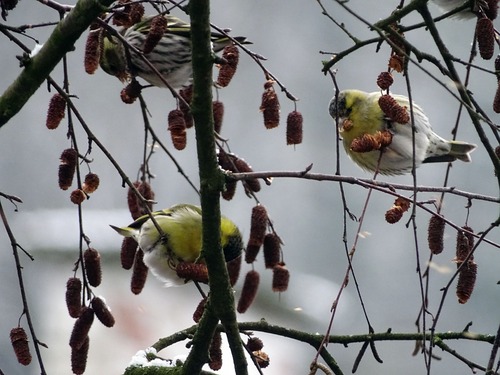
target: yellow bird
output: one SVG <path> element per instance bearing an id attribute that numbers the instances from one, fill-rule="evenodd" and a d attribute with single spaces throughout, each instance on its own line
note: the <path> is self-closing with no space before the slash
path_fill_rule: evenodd
<path id="1" fill-rule="evenodd" d="M 178 262 L 203 262 L 200 258 L 202 245 L 202 212 L 200 207 L 188 204 L 178 204 L 166 209 L 152 213 L 154 218 L 165 236 L 161 235 L 148 215 L 141 216 L 131 224 L 125 227 L 118 227 L 111 225 L 111 227 L 124 237 L 133 237 L 144 252 L 144 262 L 156 277 L 165 282 L 167 286 L 185 284 L 184 280 L 178 277 L 175 270 Z M 240 256 L 243 248 L 242 238 L 238 227 L 229 219 L 222 217 L 220 226 L 221 236 L 221 243 L 226 261 L 228 262 Z"/>
<path id="2" fill-rule="evenodd" d="M 385 175 L 396 175 L 409 173 L 413 169 L 412 131 L 410 120 L 410 103 L 406 96 L 390 94 L 405 113 L 406 122 L 400 123 L 390 119 L 382 110 L 379 104 L 380 92 L 369 93 L 358 90 L 346 90 L 340 92 L 337 101 L 333 97 L 329 105 L 329 112 L 333 119 L 339 118 L 340 132 L 345 150 L 352 160 L 362 168 L 369 171 L 376 171 Z M 417 104 L 413 104 L 413 110 L 415 129 L 415 167 L 419 167 L 422 163 L 437 162 L 451 162 L 457 159 L 467 162 L 471 161 L 470 154 L 476 147 L 476 145 L 464 142 L 445 140 L 433 131 L 427 117 L 423 111 Z M 353 141 L 366 134 L 374 135 L 384 131 L 389 132 L 392 139 L 389 143 L 379 149 L 366 152 L 357 152 L 352 149 Z"/>

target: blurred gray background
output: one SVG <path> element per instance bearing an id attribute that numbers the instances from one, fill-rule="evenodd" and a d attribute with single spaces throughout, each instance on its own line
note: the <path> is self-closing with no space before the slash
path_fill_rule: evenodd
<path id="1" fill-rule="evenodd" d="M 321 73 L 321 61 L 329 58 L 318 51 L 339 52 L 353 44 L 324 14 L 315 1 L 290 2 L 262 0 L 230 1 L 212 0 L 212 22 L 221 27 L 231 27 L 233 35 L 246 35 L 254 44 L 249 48 L 269 58 L 265 64 L 299 100 L 296 107 L 304 115 L 304 142 L 296 147 L 286 146 L 284 125 L 287 114 L 295 105 L 280 94 L 282 123 L 278 129 L 265 130 L 259 108 L 265 76 L 250 58 L 242 53 L 236 76 L 230 86 L 218 93 L 226 108 L 222 135 L 229 140 L 232 151 L 247 160 L 256 171 L 277 170 L 302 170 L 313 162 L 313 173 L 335 173 L 335 129 L 326 109 L 333 92 L 332 80 Z M 39 338 L 50 347 L 42 352 L 48 374 L 71 374 L 68 341 L 74 320 L 68 316 L 64 300 L 65 285 L 78 255 L 77 207 L 69 201 L 69 193 L 58 189 L 57 172 L 61 150 L 70 147 L 64 123 L 55 131 L 45 129 L 45 114 L 51 94 L 44 84 L 19 114 L 0 130 L 0 191 L 23 198 L 18 210 L 2 199 L 12 229 L 19 243 L 36 258 L 21 257 L 29 300 Z M 324 334 L 329 320 L 331 304 L 337 293 L 347 266 L 342 240 L 342 204 L 338 184 L 294 179 L 275 179 L 271 187 L 264 186 L 258 197 L 267 208 L 276 229 L 283 240 L 285 259 L 292 276 L 288 292 L 278 295 L 270 291 L 270 272 L 263 269 L 262 259 L 256 265 L 262 279 L 259 295 L 249 312 L 239 317 L 243 322 L 265 318 L 271 323 Z M 135 352 L 176 331 L 192 325 L 191 315 L 200 298 L 192 285 L 166 289 L 151 276 L 139 297 L 129 292 L 130 272 L 119 268 L 120 239 L 107 224 L 123 225 L 130 223 L 122 181 L 102 152 L 93 146 L 91 170 L 102 178 L 100 187 L 83 205 L 84 231 L 103 256 L 103 284 L 93 291 L 106 299 L 116 318 L 116 326 L 110 330 L 95 322 L 91 330 L 87 374 L 121 374 Z M 414 323 L 421 304 L 412 229 L 405 228 L 409 213 L 397 225 L 386 224 L 384 214 L 394 199 L 374 191 L 353 265 L 374 331 L 416 332 Z M 79 98 L 74 100 L 86 122 L 133 180 L 142 160 L 143 126 L 139 105 L 124 105 L 119 98 L 122 83 L 100 71 L 90 77 L 83 70 L 84 37 L 68 57 L 72 93 Z M 475 292 L 467 305 L 459 305 L 451 289 L 436 331 L 460 331 L 472 320 L 471 331 L 494 334 L 498 326 L 500 251 L 485 243 L 476 252 L 479 273 Z M 15 362 L 8 336 L 23 311 L 10 242 L 2 228 L 0 236 L 0 369 L 6 374 L 39 374 L 36 359 L 26 369 Z M 413 65 L 410 70 L 414 100 L 424 108 L 436 131 L 447 138 L 455 121 L 458 104 L 446 91 Z M 339 87 L 375 91 L 377 73 L 386 70 L 390 50 L 385 44 L 377 55 L 373 44 L 356 52 L 337 64 Z M 424 360 L 420 355 L 412 357 L 413 342 L 376 343 L 384 363 L 379 365 L 367 351 L 358 370 L 358 374 L 425 374 Z M 265 374 L 307 374 L 315 349 L 285 338 L 259 334 L 272 361 Z M 198 197 L 161 151 L 152 157 L 153 184 L 159 209 L 179 202 L 198 203 Z M 477 147 L 472 164 L 454 163 L 449 184 L 459 189 L 498 197 L 498 189 L 489 159 L 482 147 Z M 352 281 L 341 299 L 332 334 L 362 334 L 368 331 Z M 431 276 L 429 310 L 434 313 L 441 297 L 440 291 L 453 273 L 455 231 L 447 227 L 444 253 L 436 258 Z M 448 21 L 440 22 L 439 29 L 451 52 L 465 61 L 468 57 L 476 22 Z M 149 89 L 145 91 L 154 129 L 172 150 L 165 118 L 176 103 L 167 90 Z M 39 3 L 24 1 L 8 15 L 8 24 L 13 26 L 57 20 L 57 14 Z M 247 198 L 240 185 L 234 200 L 222 203 L 223 213 L 238 224 L 247 240 L 253 200 Z M 478 101 L 495 122 L 497 116 L 490 110 L 497 83 L 494 76 L 474 70 L 470 87 Z M 2 37 L 0 92 L 4 91 L 20 71 L 15 55 L 22 52 Z M 371 2 L 352 0 L 347 4 L 372 23 L 388 15 L 400 1 Z M 498 217 L 497 204 L 473 201 L 468 222 L 477 231 L 483 230 Z M 324 1 L 330 13 L 360 39 L 375 36 L 333 1 Z M 189 130 L 187 150 L 173 153 L 188 175 L 197 182 L 197 166 L 194 131 Z M 451 347 L 484 366 L 488 361 L 491 346 L 472 342 L 450 342 Z M 361 344 L 342 346 L 332 344 L 328 348 L 345 373 L 349 373 Z M 467 200 L 448 195 L 444 205 L 444 215 L 459 226 L 465 224 Z M 469 374 L 471 370 L 450 355 L 436 351 L 444 360 L 433 362 L 433 373 Z M 418 170 L 418 184 L 441 186 L 446 165 L 426 165 Z M 361 187 L 346 185 L 348 208 L 359 217 L 367 192 Z M 417 210 L 418 237 L 422 266 L 427 258 L 426 226 L 430 215 Z M 437 53 L 427 31 L 410 32 L 407 39 L 426 52 Z M 372 177 L 354 165 L 341 150 L 342 174 L 365 178 Z M 457 138 L 480 144 L 470 121 L 464 117 Z M 188 354 L 182 343 L 160 353 L 165 358 Z M 43 43 L 50 31 L 49 27 L 28 31 Z M 406 93 L 403 76 L 395 74 L 394 92 Z M 358 224 L 349 220 L 347 239 L 351 247 Z M 76 128 L 80 149 L 86 149 L 86 136 L 77 123 Z M 385 181 L 412 184 L 411 176 L 383 178 Z M 226 354 L 222 374 L 231 374 L 231 358 Z M 51 76 L 62 85 L 62 73 L 60 65 Z M 420 194 L 419 200 L 437 199 L 437 194 Z M 491 70 L 493 63 L 478 60 L 474 62 Z M 499 242 L 498 229 L 489 234 L 491 241 Z M 415 16 L 404 21 L 406 25 L 420 20 Z M 241 280 L 236 287 L 237 298 L 241 288 Z M 431 11 L 437 15 L 440 11 L 431 5 Z M 434 74 L 437 70 L 424 64 Z"/>

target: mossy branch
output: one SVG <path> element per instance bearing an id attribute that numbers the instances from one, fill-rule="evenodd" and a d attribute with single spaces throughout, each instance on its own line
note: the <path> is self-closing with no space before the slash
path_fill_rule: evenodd
<path id="1" fill-rule="evenodd" d="M 480 368 L 480 366 L 466 359 L 448 346 L 444 344 L 444 341 L 458 340 L 463 340 L 483 342 L 493 344 L 495 340 L 495 335 L 481 334 L 467 331 L 455 332 L 438 332 L 422 334 L 417 332 L 403 333 L 393 333 L 389 330 L 386 332 L 352 335 L 330 335 L 326 341 L 331 344 L 347 345 L 357 343 L 384 341 L 405 341 L 416 342 L 424 340 L 429 341 L 431 340 L 444 351 L 450 354 L 470 366 L 476 368 Z M 325 336 L 288 328 L 282 326 L 270 324 L 264 320 L 254 322 L 241 322 L 237 324 L 240 331 L 255 332 L 262 332 L 306 343 L 317 349 L 322 345 Z M 152 346 L 159 351 L 173 344 L 183 341 L 192 337 L 192 335 L 199 331 L 198 325 L 194 325 L 170 336 L 161 339 Z M 327 365 L 333 370 L 335 374 L 343 374 L 335 360 L 324 347 L 320 354 Z M 224 326 L 218 325 L 216 329 L 224 333 Z"/>
<path id="2" fill-rule="evenodd" d="M 234 298 L 230 284 L 220 240 L 220 195 L 224 182 L 224 176 L 218 167 L 213 124 L 212 101 L 212 79 L 213 55 L 210 38 L 210 2 L 205 0 L 191 0 L 189 8 L 191 23 L 192 54 L 193 76 L 193 98 L 191 107 L 196 133 L 200 183 L 201 203 L 203 215 L 203 255 L 208 269 L 210 290 L 209 299 L 209 307 L 205 311 L 202 321 L 193 338 L 193 346 L 182 371 L 186 374 L 198 374 L 203 364 L 200 358 L 206 358 L 213 334 L 219 319 L 224 327 L 233 357 L 235 373 L 239 375 L 247 375 L 247 364 L 237 326 Z"/>
<path id="3" fill-rule="evenodd" d="M 36 55 L 27 61 L 25 66 L 21 73 L 17 78 L 7 89 L 0 98 L 0 128 L 19 112 L 27 102 L 66 54 L 74 49 L 74 44 L 89 26 L 114 0 L 79 0 L 73 9 L 58 24 L 47 41 Z"/>

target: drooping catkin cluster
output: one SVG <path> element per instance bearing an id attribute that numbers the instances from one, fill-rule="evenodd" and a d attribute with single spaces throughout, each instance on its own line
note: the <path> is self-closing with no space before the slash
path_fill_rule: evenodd
<path id="1" fill-rule="evenodd" d="M 123 269 L 127 270 L 131 269 L 134 263 L 135 256 L 138 245 L 137 241 L 132 237 L 124 237 L 122 241 L 121 249 L 120 254 L 121 265 Z"/>
<path id="2" fill-rule="evenodd" d="M 302 143 L 303 135 L 303 117 L 301 113 L 295 110 L 288 114 L 287 118 L 286 139 L 287 145 L 294 145 Z"/>
<path id="3" fill-rule="evenodd" d="M 264 368 L 268 366 L 270 362 L 269 356 L 262 350 L 264 346 L 263 341 L 259 338 L 255 336 L 251 336 L 247 338 L 246 347 L 249 352 L 250 352 L 258 364 L 260 368 Z"/>
<path id="4" fill-rule="evenodd" d="M 409 209 L 411 204 L 409 200 L 405 198 L 398 197 L 395 201 L 393 206 L 385 213 L 385 219 L 389 224 L 393 224 L 398 222 L 402 217 L 404 213 L 405 212 Z"/>
<path id="5" fill-rule="evenodd" d="M 245 262 L 254 264 L 261 247 L 263 247 L 265 267 L 273 270 L 272 290 L 276 292 L 283 292 L 287 290 L 289 282 L 289 272 L 283 261 L 283 255 L 281 247 L 282 241 L 274 231 L 267 233 L 269 223 L 269 219 L 266 208 L 260 204 L 253 207 L 251 216 L 250 233 L 245 252 Z M 237 311 L 243 313 L 248 309 L 256 296 L 260 280 L 260 276 L 257 271 L 251 270 L 246 275 L 240 298 L 238 302 Z"/>
<path id="6" fill-rule="evenodd" d="M 100 181 L 98 175 L 93 173 L 88 173 L 85 177 L 82 185 L 82 189 L 86 194 L 90 194 L 94 192 L 98 188 Z"/>
<path id="7" fill-rule="evenodd" d="M 174 147 L 178 150 L 182 150 L 186 147 L 187 141 L 186 127 L 186 123 L 184 119 L 184 115 L 182 111 L 178 109 L 176 109 L 169 112 L 168 117 L 168 130 L 170 131 L 172 143 Z"/>
<path id="8" fill-rule="evenodd" d="M 264 124 L 267 129 L 272 129 L 279 126 L 280 118 L 280 103 L 276 92 L 274 86 L 275 81 L 268 79 L 264 85 L 264 90 L 261 101 L 260 110 L 263 114 Z M 303 117 L 301 113 L 295 109 L 287 115 L 286 128 L 286 145 L 296 145 L 302 143 L 303 135 Z"/>
<path id="9" fill-rule="evenodd" d="M 93 248 L 89 248 L 84 251 L 83 257 L 86 275 L 88 283 L 92 286 L 96 287 L 100 285 L 102 280 L 101 258 L 99 252 Z"/>
<path id="10" fill-rule="evenodd" d="M 435 255 L 439 254 L 443 251 L 444 245 L 443 239 L 444 235 L 445 223 L 444 219 L 440 216 L 434 215 L 429 219 L 428 230 L 428 243 L 430 251 Z"/>
<path id="11" fill-rule="evenodd" d="M 13 348 L 17 359 L 19 363 L 25 366 L 30 365 L 32 358 L 29 347 L 27 335 L 25 331 L 22 327 L 13 328 L 10 332 L 10 338 L 11 344 Z"/>
<path id="12" fill-rule="evenodd" d="M 387 94 L 380 96 L 378 103 L 380 107 L 383 112 L 390 120 L 401 124 L 405 124 L 410 122 L 410 116 L 408 112 L 406 107 L 401 106 L 391 95 Z"/>
<path id="13" fill-rule="evenodd" d="M 140 217 L 144 215 L 148 212 L 142 200 L 140 199 L 132 188 L 129 187 L 127 195 L 127 204 L 133 220 L 135 220 Z M 145 204 L 151 211 L 153 207 L 153 202 L 155 194 L 150 185 L 147 181 L 136 181 L 132 184 L 135 188 L 144 199 L 146 201 Z"/>
<path id="14" fill-rule="evenodd" d="M 459 303 L 464 304 L 468 301 L 473 291 L 475 284 L 477 272 L 477 265 L 474 261 L 474 257 L 472 251 L 474 247 L 474 237 L 472 228 L 468 226 L 463 226 L 462 229 L 457 232 L 456 247 L 456 254 L 455 261 L 459 269 L 459 273 L 457 282 L 456 293 Z"/>
<path id="15" fill-rule="evenodd" d="M 252 167 L 243 159 L 232 153 L 226 153 L 223 149 L 219 149 L 217 156 L 218 156 L 218 165 L 224 170 L 235 173 L 240 173 L 253 172 Z M 259 180 L 255 179 L 250 179 L 242 182 L 246 193 L 249 195 L 257 192 L 261 190 L 261 186 Z M 237 181 L 233 180 L 226 181 L 224 192 L 222 192 L 222 197 L 226 200 L 231 200 L 234 196 L 236 189 Z"/>
<path id="16" fill-rule="evenodd" d="M 132 79 L 130 83 L 121 90 L 120 95 L 121 100 L 126 104 L 131 104 L 135 102 L 136 100 L 140 95 L 142 91 L 142 86 L 136 79 Z"/>
<path id="17" fill-rule="evenodd" d="M 405 37 L 398 24 L 394 23 L 390 26 L 393 33 L 388 32 L 385 35 L 391 47 L 391 54 L 388 65 L 390 69 L 400 73 L 404 70 L 404 67 L 406 63 L 406 47 L 403 41 Z"/>
<path id="18" fill-rule="evenodd" d="M 82 308 L 80 315 L 76 320 L 72 330 L 69 343 L 71 350 L 72 369 L 74 374 L 83 374 L 85 371 L 89 345 L 89 332 L 94 320 L 94 312 L 92 308 L 86 306 Z"/>
<path id="19" fill-rule="evenodd" d="M 115 10 L 113 16 L 113 24 L 117 26 L 122 26 L 126 28 L 133 26 L 141 20 L 145 12 L 144 7 L 142 3 L 136 2 L 132 2 L 132 0 L 119 0 L 118 2 L 121 6 L 116 8 L 119 10 Z"/>
<path id="20" fill-rule="evenodd" d="M 49 103 L 46 119 L 46 127 L 51 130 L 56 129 L 59 125 L 62 120 L 65 116 L 66 106 L 66 100 L 63 96 L 56 92 L 52 97 Z"/>
<path id="21" fill-rule="evenodd" d="M 382 149 L 390 145 L 392 141 L 392 132 L 385 130 L 383 131 L 378 131 L 373 134 L 365 133 L 358 137 L 354 138 L 350 145 L 350 149 L 355 152 L 363 153 Z"/>
<path id="22" fill-rule="evenodd" d="M 176 273 L 178 277 L 185 280 L 186 282 L 191 280 L 192 281 L 208 284 L 208 270 L 206 264 L 202 263 L 183 262 L 179 262 L 176 267 Z"/>
<path id="23" fill-rule="evenodd" d="M 221 333 L 217 331 L 213 335 L 209 350 L 209 360 L 208 364 L 211 370 L 216 371 L 221 369 L 222 365 L 222 348 L 221 350 L 222 340 Z"/>
<path id="24" fill-rule="evenodd" d="M 85 305 L 84 301 L 82 281 L 77 277 L 70 277 L 66 284 L 66 290 L 65 297 L 67 309 L 70 317 L 76 319 L 73 328 L 70 338 L 69 344 L 71 348 L 71 363 L 73 374 L 83 374 L 85 371 L 89 347 L 89 332 L 94 320 L 94 315 L 105 327 L 113 327 L 116 322 L 109 308 L 102 297 L 98 297 L 94 296 L 90 302 L 89 306 Z M 87 248 L 83 255 L 83 268 L 85 277 L 85 291 L 90 291 L 89 286 L 98 287 L 102 280 L 102 273 L 99 252 L 93 248 Z"/>
<path id="25" fill-rule="evenodd" d="M 141 248 L 137 248 L 135 255 L 131 280 L 131 290 L 133 294 L 137 294 L 141 293 L 146 281 L 148 273 L 148 268 L 144 261 L 144 253 Z"/>
<path id="26" fill-rule="evenodd" d="M 63 151 L 60 157 L 60 162 L 58 170 L 58 181 L 59 187 L 63 190 L 67 190 L 72 186 L 75 173 L 77 169 L 77 165 L 79 157 L 77 150 L 70 148 Z M 76 188 L 71 192 L 70 197 L 71 202 L 75 204 L 81 204 L 99 187 L 99 178 L 97 174 L 89 172 L 85 177 L 81 188 Z"/>
<path id="27" fill-rule="evenodd" d="M 78 160 L 78 154 L 76 150 L 72 148 L 70 148 L 63 151 L 60 157 L 60 162 L 58 175 L 58 179 L 59 187 L 63 190 L 67 190 L 71 186 L 73 182 L 73 178 L 75 173 Z"/>
<path id="28" fill-rule="evenodd" d="M 240 297 L 237 306 L 237 310 L 240 314 L 246 312 L 254 300 L 256 296 L 258 289 L 260 281 L 260 276 L 258 272 L 253 269 L 246 274 Z"/>
<path id="29" fill-rule="evenodd" d="M 264 120 L 264 124 L 267 129 L 271 129 L 276 127 L 279 125 L 280 117 L 280 105 L 278 97 L 273 85 L 275 81 L 269 80 L 264 84 L 264 91 L 261 102 L 260 109 L 263 114 Z"/>
<path id="30" fill-rule="evenodd" d="M 381 72 L 377 78 L 376 82 L 380 89 L 383 90 L 388 90 L 395 80 L 390 72 Z"/>
<path id="31" fill-rule="evenodd" d="M 494 52 L 496 33 L 493 22 L 498 16 L 498 0 L 486 0 L 484 6 L 481 6 L 481 14 L 478 18 L 476 24 L 476 38 L 480 55 L 483 59 L 488 60 L 492 58 Z"/>
<path id="32" fill-rule="evenodd" d="M 223 49 L 222 58 L 224 62 L 220 67 L 218 77 L 216 83 L 219 87 L 224 87 L 228 86 L 232 79 L 236 71 L 239 60 L 239 50 L 234 44 L 230 44 Z"/>
<path id="33" fill-rule="evenodd" d="M 190 107 L 193 95 L 193 87 L 190 85 L 182 88 L 179 92 L 179 96 L 184 100 L 178 100 L 178 107 L 170 112 L 168 116 L 168 129 L 170 132 L 173 146 L 178 150 L 182 150 L 186 147 L 187 141 L 187 134 L 186 129 L 193 127 L 194 123 Z M 232 44 L 225 47 L 223 51 L 222 58 L 223 63 L 220 68 L 218 78 L 216 84 L 219 89 L 228 86 L 236 70 L 239 59 L 239 51 L 236 45 Z M 221 133 L 224 114 L 224 106 L 223 102 L 217 99 L 212 104 L 213 122 L 214 130 L 217 134 Z"/>
<path id="34" fill-rule="evenodd" d="M 184 117 L 185 125 L 186 123 L 186 128 L 190 128 L 194 126 L 193 118 L 191 112 L 190 106 L 192 101 L 193 91 L 193 85 L 186 86 L 188 87 L 184 87 L 178 92 L 183 101 L 179 100 L 179 108 L 182 112 Z"/>
<path id="35" fill-rule="evenodd" d="M 72 277 L 68 279 L 66 287 L 66 304 L 70 317 L 74 318 L 78 318 L 80 315 L 82 307 L 82 283 L 80 279 L 76 277 Z"/>
<path id="36" fill-rule="evenodd" d="M 212 102 L 213 111 L 214 131 L 218 134 L 220 134 L 222 129 L 223 118 L 224 114 L 224 104 L 217 100 Z"/>
<path id="37" fill-rule="evenodd" d="M 94 74 L 98 68 L 102 49 L 103 37 L 103 31 L 97 22 L 91 24 L 89 33 L 87 37 L 85 48 L 84 57 L 84 67 L 87 74 Z"/>
<path id="38" fill-rule="evenodd" d="M 133 294 L 137 294 L 141 293 L 147 279 L 148 271 L 148 266 L 143 262 L 144 253 L 139 247 L 135 239 L 131 237 L 124 237 L 121 244 L 120 259 L 122 268 L 127 270 L 132 269 L 131 283 L 130 287 Z M 127 203 L 133 220 L 148 214 L 148 210 L 152 212 L 155 194 L 150 184 L 146 181 L 135 181 L 132 185 L 142 197 L 143 199 L 139 198 L 134 190 L 130 186 L 127 195 Z"/>
<path id="39" fill-rule="evenodd" d="M 482 17 L 478 19 L 476 25 L 476 35 L 480 56 L 485 60 L 490 60 L 493 56 L 495 44 L 495 31 L 493 23 L 488 17 Z"/>
<path id="40" fill-rule="evenodd" d="M 151 26 L 143 45 L 143 53 L 148 54 L 153 51 L 153 50 L 157 45 L 165 33 L 167 29 L 167 19 L 161 14 L 154 17 L 151 22 Z"/>

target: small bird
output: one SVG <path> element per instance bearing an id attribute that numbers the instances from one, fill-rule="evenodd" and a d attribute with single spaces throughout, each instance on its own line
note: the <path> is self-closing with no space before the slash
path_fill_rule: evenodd
<path id="1" fill-rule="evenodd" d="M 358 90 L 345 90 L 338 93 L 338 102 L 333 97 L 329 105 L 329 112 L 333 119 L 339 118 L 340 132 L 346 152 L 352 160 L 362 168 L 369 171 L 378 172 L 385 175 L 399 175 L 411 172 L 413 165 L 412 134 L 412 127 L 409 119 L 410 105 L 408 98 L 400 95 L 391 95 L 405 114 L 406 119 L 403 124 L 390 119 L 382 110 L 379 104 L 380 92 L 369 93 Z M 422 163 L 437 162 L 450 162 L 457 159 L 467 162 L 471 161 L 469 154 L 475 149 L 476 145 L 458 141 L 447 141 L 433 131 L 426 115 L 418 105 L 413 104 L 413 110 L 415 130 L 415 167 L 419 167 Z M 366 152 L 355 152 L 352 148 L 354 141 L 367 134 L 374 135 L 386 131 L 392 139 L 383 147 Z"/>
<path id="2" fill-rule="evenodd" d="M 185 283 L 184 279 L 179 278 L 176 273 L 176 266 L 181 262 L 204 262 L 200 259 L 202 244 L 202 212 L 200 207 L 189 204 L 178 204 L 166 209 L 151 213 L 165 236 L 160 234 L 149 215 L 142 216 L 126 227 L 118 227 L 111 225 L 111 227 L 124 237 L 133 237 L 144 252 L 144 262 L 156 277 L 165 282 L 165 286 L 181 285 Z M 242 237 L 238 228 L 232 221 L 223 216 L 220 223 L 221 243 L 226 261 L 228 262 L 240 256 L 243 248 Z"/>
<path id="3" fill-rule="evenodd" d="M 192 77 L 191 50 L 190 37 L 191 29 L 190 24 L 170 15 L 163 15 L 167 22 L 166 30 L 158 43 L 151 52 L 144 55 L 162 75 L 172 88 L 177 89 L 189 84 Z M 115 36 L 108 36 L 104 38 L 100 60 L 100 66 L 106 73 L 118 77 L 121 81 L 125 81 L 132 76 L 139 76 L 154 86 L 161 87 L 166 87 L 165 83 L 157 75 L 144 61 L 138 54 L 130 50 L 129 58 L 123 43 Z M 142 51 L 153 21 L 156 16 L 146 16 L 138 23 L 128 28 L 124 28 L 121 32 L 125 40 L 140 51 Z M 227 36 L 213 31 L 211 35 L 214 53 L 220 51 L 232 42 Z M 234 37 L 238 42 L 248 44 L 245 37 Z"/>
<path id="4" fill-rule="evenodd" d="M 469 8 L 462 11 L 453 15 L 454 18 L 466 20 L 467 19 L 475 18 L 480 9 L 485 10 L 490 6 L 498 7 L 495 0 L 433 0 L 434 3 L 440 7 L 443 12 L 449 12 L 461 6 L 466 4 L 470 4 Z"/>

